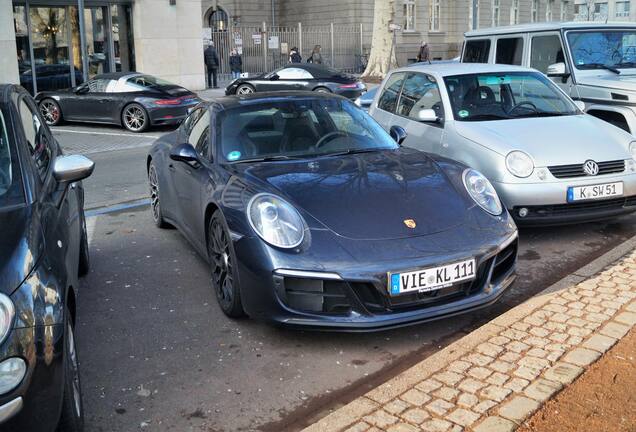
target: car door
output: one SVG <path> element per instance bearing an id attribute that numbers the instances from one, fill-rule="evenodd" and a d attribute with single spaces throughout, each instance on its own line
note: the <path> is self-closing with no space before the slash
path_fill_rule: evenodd
<path id="1" fill-rule="evenodd" d="M 377 104 L 374 100 L 369 109 L 369 114 L 388 132 L 393 123 L 394 114 L 402 87 L 402 86 L 407 75 L 406 72 L 397 72 L 390 75 L 385 81 L 383 86 L 379 91 L 379 97 L 377 97 Z"/>
<path id="2" fill-rule="evenodd" d="M 409 73 L 404 82 L 399 97 L 394 115 L 390 126 L 401 126 L 407 131 L 407 137 L 402 144 L 423 151 L 440 154 L 441 144 L 444 132 L 444 109 L 439 86 L 436 79 L 430 75 L 422 73 Z M 440 120 L 436 122 L 424 122 L 420 120 L 420 113 L 424 110 L 433 110 Z"/>
<path id="3" fill-rule="evenodd" d="M 94 79 L 77 87 L 75 91 L 69 95 L 64 107 L 63 114 L 64 118 L 69 120 L 92 121 L 109 121 L 108 101 L 112 94 L 109 95 L 106 90 L 113 80 L 105 79 Z"/>

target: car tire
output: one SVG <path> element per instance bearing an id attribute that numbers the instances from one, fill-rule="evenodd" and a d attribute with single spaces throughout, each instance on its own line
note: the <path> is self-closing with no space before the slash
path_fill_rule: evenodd
<path id="1" fill-rule="evenodd" d="M 88 241 L 88 236 L 86 224 L 86 218 L 83 210 L 81 213 L 81 222 L 82 226 L 80 244 L 79 259 L 78 272 L 78 276 L 81 277 L 87 275 L 90 269 L 90 255 Z"/>
<path id="2" fill-rule="evenodd" d="M 248 84 L 242 84 L 237 87 L 235 95 L 246 95 L 250 94 L 255 93 L 255 89 L 252 85 Z"/>
<path id="3" fill-rule="evenodd" d="M 332 92 L 329 88 L 325 87 L 318 87 L 313 90 L 314 91 L 320 93 L 332 93 Z"/>
<path id="4" fill-rule="evenodd" d="M 231 318 L 237 318 L 246 316 L 242 305 L 238 274 L 236 257 L 233 245 L 227 224 L 221 212 L 217 209 L 210 219 L 208 227 L 208 234 L 207 245 L 210 268 L 210 272 L 211 284 L 216 296 L 218 304 L 226 315 Z"/>
<path id="5" fill-rule="evenodd" d="M 152 217 L 155 224 L 158 228 L 167 228 L 171 226 L 164 219 L 161 206 L 160 195 L 160 185 L 159 178 L 155 164 L 152 161 L 149 166 L 148 172 L 149 190 L 150 188 L 151 211 Z"/>
<path id="6" fill-rule="evenodd" d="M 74 327 L 71 318 L 70 312 L 67 307 L 65 310 L 65 328 L 63 365 L 64 375 L 64 390 L 61 416 L 59 421 L 57 430 L 60 432 L 82 432 L 84 429 L 84 424 L 83 407 L 81 395 L 81 387 L 79 371 L 79 364 L 77 356 L 74 333 Z"/>
<path id="7" fill-rule="evenodd" d="M 62 112 L 58 102 L 51 98 L 46 98 L 38 103 L 40 112 L 46 123 L 50 126 L 55 126 L 61 123 L 62 119 Z"/>
<path id="8" fill-rule="evenodd" d="M 130 104 L 125 106 L 122 111 L 121 118 L 122 125 L 128 130 L 135 133 L 144 132 L 149 126 L 150 120 L 145 108 L 139 104 L 135 103 Z"/>

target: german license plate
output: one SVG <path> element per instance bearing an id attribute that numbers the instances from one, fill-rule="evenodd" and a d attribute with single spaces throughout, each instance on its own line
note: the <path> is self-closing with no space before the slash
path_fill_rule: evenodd
<path id="1" fill-rule="evenodd" d="M 601 199 L 609 197 L 619 196 L 623 196 L 623 182 L 613 182 L 615 183 L 610 183 L 594 185 L 571 187 L 568 188 L 567 193 L 567 201 L 572 202 L 584 200 L 588 200 Z"/>
<path id="2" fill-rule="evenodd" d="M 475 258 L 442 266 L 401 273 L 389 273 L 389 291 L 391 295 L 398 295 L 409 292 L 427 292 L 445 288 L 453 285 L 458 282 L 471 280 L 475 278 L 476 270 Z"/>

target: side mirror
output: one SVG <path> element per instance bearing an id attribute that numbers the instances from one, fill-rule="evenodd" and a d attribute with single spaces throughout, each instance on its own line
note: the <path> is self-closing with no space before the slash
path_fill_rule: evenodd
<path id="1" fill-rule="evenodd" d="M 585 112 L 586 106 L 584 102 L 580 100 L 578 100 L 574 101 L 574 103 L 577 107 L 577 108 L 583 112 Z"/>
<path id="2" fill-rule="evenodd" d="M 170 159 L 177 161 L 184 162 L 190 164 L 199 164 L 199 157 L 196 151 L 192 145 L 188 143 L 183 143 L 173 148 L 170 153 Z"/>
<path id="3" fill-rule="evenodd" d="M 390 135 L 397 143 L 401 145 L 406 138 L 407 137 L 407 133 L 404 128 L 400 126 L 395 125 L 390 127 Z"/>
<path id="4" fill-rule="evenodd" d="M 70 183 L 82 180 L 88 177 L 92 174 L 95 165 L 93 161 L 81 155 L 71 155 L 67 156 L 60 156 L 55 159 L 53 169 L 53 175 L 56 180 L 61 183 Z"/>
<path id="5" fill-rule="evenodd" d="M 423 109 L 418 112 L 418 117 L 419 121 L 423 122 L 436 123 L 440 120 L 435 110 L 431 109 Z"/>
<path id="6" fill-rule="evenodd" d="M 565 83 L 570 76 L 571 75 L 567 68 L 566 64 L 562 62 L 558 62 L 560 63 L 555 63 L 548 66 L 546 74 L 548 77 L 555 78 L 562 78 L 562 81 Z"/>
<path id="7" fill-rule="evenodd" d="M 81 85 L 75 88 L 75 93 L 78 94 L 82 94 L 87 93 L 89 89 L 88 86 L 84 85 Z"/>
<path id="8" fill-rule="evenodd" d="M 268 78 L 272 81 L 276 81 L 280 79 L 280 76 L 277 74 L 273 74 Z"/>

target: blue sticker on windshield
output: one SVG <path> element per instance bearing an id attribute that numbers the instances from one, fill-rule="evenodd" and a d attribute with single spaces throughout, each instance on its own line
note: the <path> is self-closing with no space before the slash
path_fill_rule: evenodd
<path id="1" fill-rule="evenodd" d="M 470 115 L 469 111 L 465 110 L 460 110 L 458 113 L 459 117 L 464 118 L 468 117 Z"/>
<path id="2" fill-rule="evenodd" d="M 229 153 L 228 152 L 227 159 L 229 161 L 233 161 L 238 160 L 241 156 L 241 152 L 239 151 L 233 151 Z"/>

